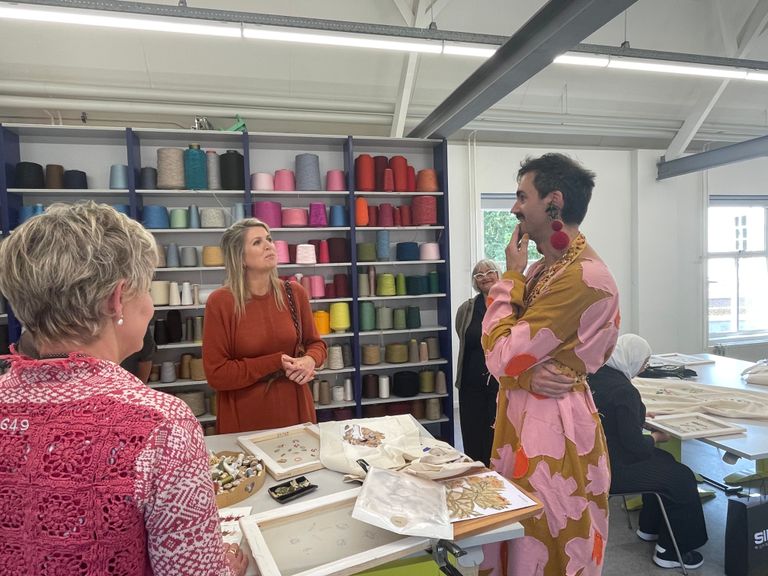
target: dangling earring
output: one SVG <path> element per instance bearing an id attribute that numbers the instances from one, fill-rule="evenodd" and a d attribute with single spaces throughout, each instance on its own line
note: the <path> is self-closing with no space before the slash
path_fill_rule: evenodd
<path id="1" fill-rule="evenodd" d="M 562 231 L 563 223 L 560 217 L 560 211 L 554 203 L 550 203 L 546 210 L 551 220 L 551 229 L 554 231 L 549 240 L 552 247 L 559 251 L 565 250 L 570 243 L 570 239 L 566 233 Z"/>
<path id="2" fill-rule="evenodd" d="M 117 320 L 116 324 L 119 326 L 122 326 L 124 323 L 124 318 L 121 314 L 121 317 Z"/>

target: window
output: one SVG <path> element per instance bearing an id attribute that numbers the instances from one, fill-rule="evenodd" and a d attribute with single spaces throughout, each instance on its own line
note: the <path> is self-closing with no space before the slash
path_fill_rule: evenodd
<path id="1" fill-rule="evenodd" d="M 515 196 L 510 194 L 482 194 L 481 199 L 482 222 L 481 239 L 481 250 L 482 258 L 489 258 L 498 263 L 502 270 L 505 270 L 506 264 L 505 249 L 518 222 L 517 218 L 510 212 L 515 200 Z M 535 262 L 541 258 L 534 244 L 530 241 L 528 249 L 528 263 Z"/>
<path id="2" fill-rule="evenodd" d="M 708 323 L 709 341 L 714 342 L 732 340 L 741 338 L 768 339 L 768 303 L 766 299 L 766 288 L 768 284 L 768 252 L 767 248 L 768 228 L 768 198 L 756 197 L 746 199 L 740 198 L 712 197 L 708 211 Z"/>

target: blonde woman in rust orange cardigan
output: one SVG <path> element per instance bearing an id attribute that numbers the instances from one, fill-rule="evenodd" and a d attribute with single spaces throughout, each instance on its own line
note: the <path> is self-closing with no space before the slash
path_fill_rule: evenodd
<path id="1" fill-rule="evenodd" d="M 224 286 L 212 293 L 206 303 L 203 341 L 203 357 L 206 376 L 209 383 L 217 392 L 217 432 L 228 433 L 282 427 L 309 421 L 316 422 L 314 403 L 308 386 L 314 377 L 316 367 L 324 362 L 327 350 L 315 327 L 307 294 L 301 285 L 295 282 L 290 283 L 294 306 L 277 274 L 277 254 L 268 226 L 254 217 L 236 222 L 225 231 L 221 242 L 225 260 L 226 276 Z M 293 311 L 302 335 L 300 342 Z"/>

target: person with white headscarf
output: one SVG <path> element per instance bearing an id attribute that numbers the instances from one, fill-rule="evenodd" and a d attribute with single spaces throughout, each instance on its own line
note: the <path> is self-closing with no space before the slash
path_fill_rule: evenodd
<path id="1" fill-rule="evenodd" d="M 703 565 L 703 556 L 696 550 L 708 540 L 702 507 L 694 474 L 687 466 L 676 461 L 671 454 L 654 446 L 670 438 L 664 433 L 656 430 L 649 435 L 643 433 L 646 410 L 639 393 L 630 381 L 646 367 L 651 354 L 651 347 L 642 337 L 632 334 L 619 336 L 615 349 L 606 364 L 588 378 L 594 401 L 599 411 L 607 442 L 611 466 L 611 493 L 656 492 L 661 495 L 666 511 L 686 568 L 693 569 Z M 653 558 L 654 563 L 665 568 L 675 568 L 680 566 L 658 504 L 656 497 L 651 494 L 644 494 L 637 535 L 645 541 L 657 541 Z"/>

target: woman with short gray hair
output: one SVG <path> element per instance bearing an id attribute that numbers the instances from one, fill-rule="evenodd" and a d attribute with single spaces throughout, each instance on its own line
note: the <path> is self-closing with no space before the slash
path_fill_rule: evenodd
<path id="1" fill-rule="evenodd" d="M 3 492 L 0 501 L 0 565 L 15 573 L 61 573 L 82 575 L 109 572 L 125 576 L 215 574 L 244 574 L 246 561 L 239 549 L 223 545 L 201 429 L 188 407 L 176 398 L 150 389 L 118 365 L 124 358 L 141 348 L 145 331 L 154 311 L 149 289 L 157 258 L 154 239 L 141 225 L 107 206 L 89 202 L 70 206 L 57 204 L 21 225 L 0 246 L 0 289 L 33 339 L 39 357 L 34 359 L 15 352 L 5 357 L 11 369 L 0 378 L 0 480 Z"/>
<path id="2" fill-rule="evenodd" d="M 496 412 L 496 397 L 498 390 L 498 382 L 487 370 L 480 338 L 482 321 L 486 308 L 486 300 L 489 290 L 500 278 L 500 267 L 491 259 L 482 259 L 474 266 L 471 279 L 472 287 L 480 293 L 462 304 L 457 311 L 456 328 L 459 340 L 456 386 L 459 390 L 459 399 L 460 421 L 464 450 L 467 455 L 489 466 L 493 436 L 493 424 Z"/>

